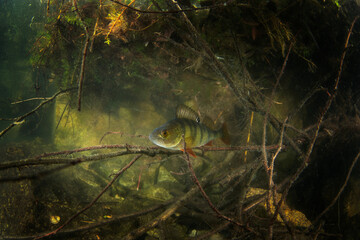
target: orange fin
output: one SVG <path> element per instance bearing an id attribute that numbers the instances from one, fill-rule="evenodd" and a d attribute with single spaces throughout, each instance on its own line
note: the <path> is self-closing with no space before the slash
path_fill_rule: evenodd
<path id="1" fill-rule="evenodd" d="M 187 148 L 186 151 L 187 153 L 195 158 L 197 157 L 191 148 Z M 184 149 L 181 149 L 181 151 L 185 152 Z"/>
<path id="2" fill-rule="evenodd" d="M 204 146 L 213 146 L 213 141 L 209 141 L 211 142 L 206 143 Z"/>
<path id="3" fill-rule="evenodd" d="M 226 123 L 224 123 L 221 130 L 222 131 L 222 135 L 221 139 L 225 144 L 229 145 L 231 144 L 230 140 L 230 136 L 228 131 Z"/>

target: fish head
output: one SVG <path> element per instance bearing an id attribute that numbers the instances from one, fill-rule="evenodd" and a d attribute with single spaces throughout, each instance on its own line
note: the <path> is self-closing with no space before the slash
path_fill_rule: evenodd
<path id="1" fill-rule="evenodd" d="M 179 124 L 178 125 L 176 121 L 171 121 L 155 129 L 149 136 L 150 141 L 159 146 L 162 147 L 170 149 L 178 149 L 177 147 L 182 139 L 182 135 L 181 130 Z"/>

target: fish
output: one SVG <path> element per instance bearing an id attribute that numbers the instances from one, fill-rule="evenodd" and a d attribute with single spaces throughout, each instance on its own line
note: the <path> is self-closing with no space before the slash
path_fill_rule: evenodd
<path id="1" fill-rule="evenodd" d="M 149 136 L 150 141 L 159 146 L 168 149 L 185 151 L 184 146 L 184 141 L 185 139 L 186 150 L 191 156 L 196 157 L 195 153 L 193 152 L 192 148 L 207 145 L 212 145 L 212 140 L 220 138 L 225 144 L 230 145 L 230 138 L 225 121 L 220 129 L 215 130 L 214 123 L 210 118 L 205 116 L 202 120 L 199 116 L 193 109 L 185 105 L 179 105 L 176 110 L 176 118 L 171 120 L 159 127 L 153 130 Z"/>

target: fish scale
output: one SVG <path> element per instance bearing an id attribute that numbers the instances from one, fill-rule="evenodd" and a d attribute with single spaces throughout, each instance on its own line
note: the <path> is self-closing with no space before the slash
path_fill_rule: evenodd
<path id="1" fill-rule="evenodd" d="M 149 139 L 155 144 L 162 147 L 169 149 L 180 150 L 184 150 L 183 135 L 185 140 L 186 146 L 186 151 L 195 156 L 192 150 L 193 147 L 197 147 L 202 146 L 217 138 L 221 138 L 225 144 L 230 144 L 228 131 L 224 123 L 222 128 L 218 130 L 214 130 L 206 125 L 199 121 L 200 117 L 191 109 L 185 106 L 180 106 L 177 110 L 176 118 L 155 129 L 149 136 Z"/>

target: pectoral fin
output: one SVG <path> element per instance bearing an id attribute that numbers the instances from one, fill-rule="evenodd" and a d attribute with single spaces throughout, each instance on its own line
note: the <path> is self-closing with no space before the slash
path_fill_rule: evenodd
<path id="1" fill-rule="evenodd" d="M 187 148 L 186 151 L 187 153 L 195 158 L 198 157 L 196 155 L 191 148 Z M 181 149 L 181 151 L 185 152 L 184 149 Z"/>

